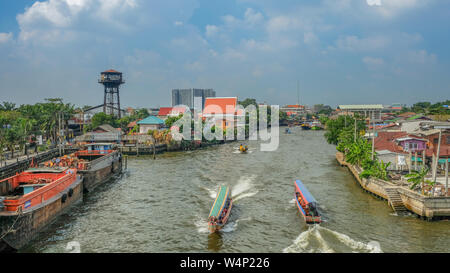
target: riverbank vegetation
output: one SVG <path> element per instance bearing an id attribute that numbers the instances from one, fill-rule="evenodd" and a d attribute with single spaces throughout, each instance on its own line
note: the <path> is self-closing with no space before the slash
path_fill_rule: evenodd
<path id="1" fill-rule="evenodd" d="M 48 142 L 46 146 L 56 142 L 60 134 L 59 127 L 63 128 L 67 128 L 67 122 L 75 114 L 75 107 L 71 104 L 65 104 L 62 99 L 56 98 L 54 99 L 47 99 L 42 103 L 37 103 L 33 105 L 22 105 L 17 108 L 15 103 L 6 102 L 0 103 L 0 160 L 2 159 L 5 148 L 11 153 L 10 157 L 14 157 L 18 146 L 20 151 L 27 154 L 30 143 L 37 148 L 35 135 L 42 135 Z"/>
<path id="2" fill-rule="evenodd" d="M 372 177 L 384 180 L 388 180 L 388 172 L 387 170 L 390 164 L 379 161 L 375 152 L 372 152 L 372 143 L 363 137 L 366 129 L 366 124 L 364 120 L 357 116 L 340 116 L 336 119 L 323 119 L 323 122 L 326 122 L 326 130 L 325 137 L 328 143 L 337 145 L 336 149 L 344 154 L 345 159 L 349 164 L 360 166 L 363 170 L 359 177 L 366 178 Z"/>

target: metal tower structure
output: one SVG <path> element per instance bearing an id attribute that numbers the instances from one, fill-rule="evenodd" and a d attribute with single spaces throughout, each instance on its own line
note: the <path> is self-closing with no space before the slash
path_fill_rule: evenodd
<path id="1" fill-rule="evenodd" d="M 114 115 L 121 119 L 120 97 L 119 90 L 121 85 L 125 83 L 123 80 L 122 73 L 114 70 L 109 70 L 101 73 L 101 77 L 99 83 L 104 85 L 104 98 L 103 111 L 105 114 Z"/>

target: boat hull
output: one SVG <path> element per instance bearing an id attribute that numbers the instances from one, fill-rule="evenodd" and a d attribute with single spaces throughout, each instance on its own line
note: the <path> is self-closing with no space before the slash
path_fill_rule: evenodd
<path id="1" fill-rule="evenodd" d="M 294 196 L 294 197 L 296 201 L 297 206 L 300 213 L 304 219 L 307 224 L 319 224 L 322 223 L 320 215 L 319 217 L 314 217 L 306 215 L 306 213 L 302 207 L 299 201 L 295 195 Z"/>
<path id="2" fill-rule="evenodd" d="M 122 171 L 122 157 L 117 151 L 111 154 L 100 158 L 95 160 L 88 170 L 80 170 L 77 172 L 84 176 L 84 192 L 92 192 L 95 188 L 104 183 L 110 179 L 114 176 L 120 174 Z"/>
<path id="3" fill-rule="evenodd" d="M 210 233 L 214 233 L 220 231 L 226 224 L 230 216 L 233 204 L 233 200 L 231 198 L 230 203 L 230 205 L 226 215 L 224 217 L 222 221 L 222 224 L 214 224 L 210 222 L 208 224 L 208 228 L 210 232 Z"/>
<path id="4" fill-rule="evenodd" d="M 74 204 L 82 200 L 83 186 L 83 178 L 78 176 L 77 179 L 68 187 L 50 199 L 33 208 L 26 210 L 21 213 L 15 212 L 0 212 L 0 252 L 9 251 L 14 251 L 20 249 L 30 242 L 36 235 L 55 220 L 60 215 L 67 211 Z M 73 190 L 72 194 L 68 194 L 71 188 Z"/>

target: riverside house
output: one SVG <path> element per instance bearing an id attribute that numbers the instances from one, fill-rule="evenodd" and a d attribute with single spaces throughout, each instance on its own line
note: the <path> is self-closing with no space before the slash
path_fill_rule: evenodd
<path id="1" fill-rule="evenodd" d="M 139 133 L 142 134 L 147 134 L 149 130 L 158 130 L 162 128 L 165 124 L 163 120 L 155 116 L 150 116 L 136 123 L 139 125 Z"/>

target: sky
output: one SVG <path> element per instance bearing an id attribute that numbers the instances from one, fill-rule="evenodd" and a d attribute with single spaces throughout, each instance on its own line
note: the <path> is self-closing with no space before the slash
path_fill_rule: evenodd
<path id="1" fill-rule="evenodd" d="M 259 0 L 43 0 L 0 0 L 0 100 L 24 104 L 32 104 L 48 98 L 61 98 L 78 106 L 102 104 L 103 90 L 98 81 L 101 72 L 111 68 L 123 72 L 126 83 L 121 88 L 121 105 L 135 107 L 162 107 L 171 105 L 171 90 L 178 88 L 214 88 L 220 97 L 236 96 L 240 99 L 251 98 L 274 105 L 297 104 L 297 82 L 300 87 L 300 102 L 307 105 L 324 104 L 334 106 L 341 104 L 384 104 L 401 103 L 409 105 L 419 101 L 435 102 L 450 99 L 450 1 L 434 0 L 288 0 L 279 1 Z"/>

